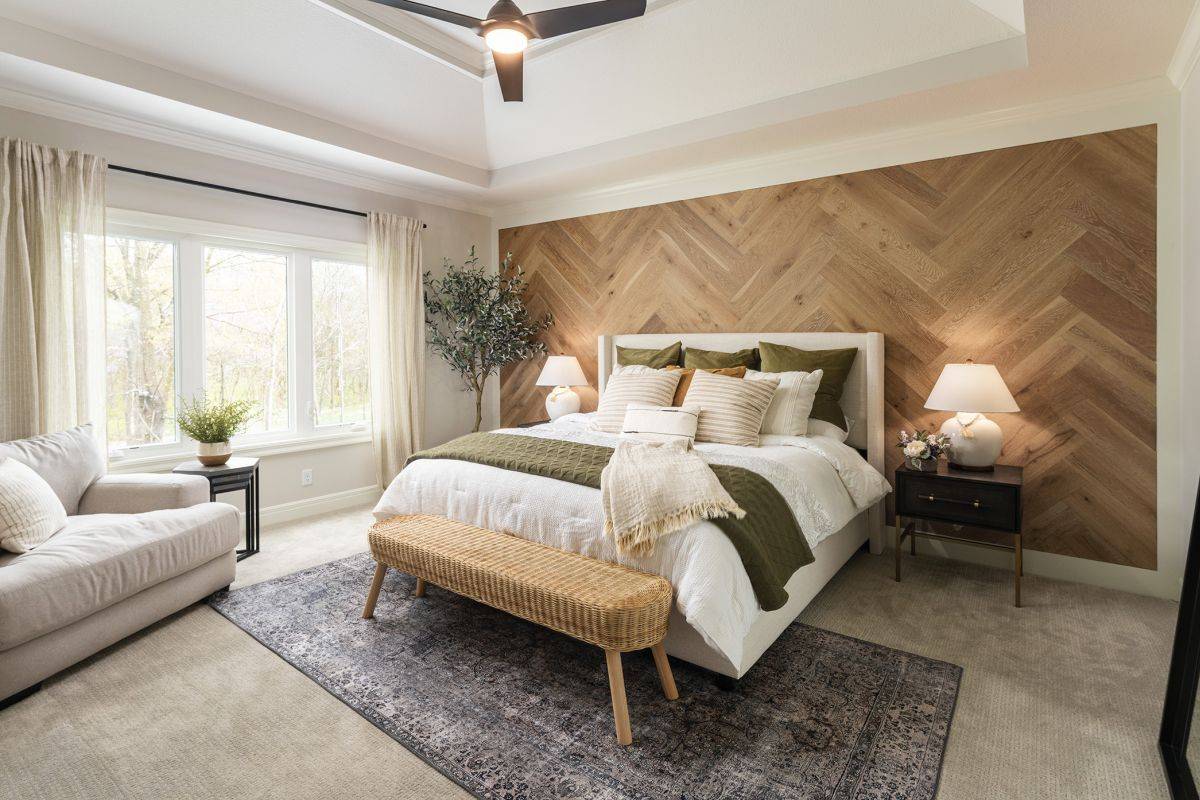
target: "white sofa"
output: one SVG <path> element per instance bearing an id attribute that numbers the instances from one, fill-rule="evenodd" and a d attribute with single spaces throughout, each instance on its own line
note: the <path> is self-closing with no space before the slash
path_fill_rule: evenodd
<path id="1" fill-rule="evenodd" d="M 0 552 L 0 706 L 32 692 L 45 679 L 148 625 L 230 585 L 235 575 L 235 551 L 239 537 L 239 515 L 233 506 L 209 501 L 208 481 L 198 476 L 137 474 L 105 475 L 105 460 L 86 425 L 63 432 L 0 444 L 0 459 L 11 457 L 29 466 L 51 485 L 69 515 L 66 526 L 32 551 L 20 554 Z"/>

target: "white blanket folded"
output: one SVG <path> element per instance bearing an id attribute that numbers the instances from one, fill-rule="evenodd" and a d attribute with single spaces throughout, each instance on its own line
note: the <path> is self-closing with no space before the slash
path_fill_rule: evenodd
<path id="1" fill-rule="evenodd" d="M 745 513 L 730 496 L 707 463 L 684 442 L 651 443 L 624 440 L 618 443 L 610 460 L 601 475 L 601 491 L 605 520 L 605 534 L 614 540 L 620 553 L 634 555 L 651 555 L 658 539 L 702 520 L 729 516 L 744 517 Z"/>

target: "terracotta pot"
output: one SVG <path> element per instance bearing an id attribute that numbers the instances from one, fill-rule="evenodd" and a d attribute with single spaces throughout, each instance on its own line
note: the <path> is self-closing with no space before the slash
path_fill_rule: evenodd
<path id="1" fill-rule="evenodd" d="M 232 450 L 229 441 L 210 443 L 197 442 L 197 457 L 201 464 L 208 466 L 219 466 L 228 462 L 232 455 Z"/>

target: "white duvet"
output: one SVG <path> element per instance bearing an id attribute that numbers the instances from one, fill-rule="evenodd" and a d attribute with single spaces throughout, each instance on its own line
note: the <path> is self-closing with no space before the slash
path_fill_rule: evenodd
<path id="1" fill-rule="evenodd" d="M 461 461 L 426 459 L 412 463 L 392 482 L 373 511 L 378 520 L 405 513 L 440 515 L 488 529 L 507 532 L 561 549 L 667 576 L 675 589 L 677 607 L 691 626 L 734 664 L 741 663 L 743 639 L 761 612 L 748 576 L 730 540 L 712 522 L 701 522 L 659 540 L 652 556 L 623 556 L 605 535 L 600 491 L 579 485 Z M 749 468 L 769 480 L 787 501 L 812 549 L 890 491 L 887 481 L 851 447 L 826 437 L 764 436 L 760 448 L 699 443 L 695 448 L 707 461 Z M 572 414 L 546 425 L 528 429 L 504 429 L 502 433 L 553 438 L 614 447 L 619 437 L 588 430 L 588 414 Z"/>

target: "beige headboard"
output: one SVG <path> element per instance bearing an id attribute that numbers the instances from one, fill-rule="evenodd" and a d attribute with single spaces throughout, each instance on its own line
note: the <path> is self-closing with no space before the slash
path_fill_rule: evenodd
<path id="1" fill-rule="evenodd" d="M 884 475 L 884 338 L 882 333 L 802 332 L 783 333 L 683 333 L 602 335 L 598 341 L 598 389 L 603 393 L 606 381 L 616 363 L 616 347 L 661 348 L 680 340 L 685 348 L 691 347 L 727 352 L 756 347 L 760 340 L 810 350 L 820 350 L 856 347 L 859 352 L 844 388 L 841 405 L 851 425 L 847 443 L 866 452 L 868 462 Z M 882 506 L 875 508 L 872 529 L 872 552 L 879 552 L 882 545 Z"/>

